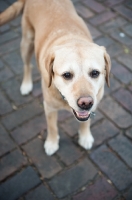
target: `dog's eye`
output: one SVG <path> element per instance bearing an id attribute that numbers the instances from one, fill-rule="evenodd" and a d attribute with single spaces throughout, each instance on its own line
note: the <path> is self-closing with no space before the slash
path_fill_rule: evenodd
<path id="1" fill-rule="evenodd" d="M 90 73 L 90 76 L 93 78 L 97 78 L 99 76 L 100 72 L 96 70 L 92 70 Z"/>
<path id="2" fill-rule="evenodd" d="M 72 79 L 73 76 L 74 75 L 69 72 L 67 72 L 62 75 L 64 79 L 68 80 Z"/>

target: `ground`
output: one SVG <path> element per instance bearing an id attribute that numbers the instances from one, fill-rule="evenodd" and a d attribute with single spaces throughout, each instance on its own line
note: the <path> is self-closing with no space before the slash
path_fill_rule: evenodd
<path id="1" fill-rule="evenodd" d="M 46 137 L 46 125 L 45 116 L 43 110 L 42 97 L 40 81 L 40 75 L 36 67 L 33 68 L 33 75 L 34 85 L 33 92 L 28 96 L 22 97 L 19 90 L 22 79 L 23 68 L 19 47 L 21 36 L 20 17 L 4 26 L 0 27 L 0 125 L 0 200 L 55 200 L 59 199 L 68 200 L 132 200 L 132 22 L 132 0 L 73 0 L 74 4 L 79 15 L 83 18 L 90 30 L 94 40 L 97 44 L 105 46 L 111 57 L 112 62 L 111 79 L 111 85 L 110 89 L 106 88 L 104 97 L 98 108 L 95 119 L 92 120 L 91 128 L 95 141 L 93 148 L 89 151 L 82 149 L 77 143 L 77 136 L 78 124 L 73 115 L 65 111 L 59 112 L 60 149 L 56 154 L 50 157 L 46 156 L 43 148 L 43 144 Z M 0 0 L 0 12 L 9 6 L 15 0 Z M 36 65 L 33 58 L 34 67 Z"/>

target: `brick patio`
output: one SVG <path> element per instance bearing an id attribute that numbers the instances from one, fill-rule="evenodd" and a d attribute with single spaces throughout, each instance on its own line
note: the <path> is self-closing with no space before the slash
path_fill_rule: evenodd
<path id="1" fill-rule="evenodd" d="M 22 78 L 23 67 L 19 48 L 21 37 L 20 17 L 0 28 L 0 200 L 55 200 L 59 199 L 68 200 L 132 200 L 132 0 L 72 0 L 79 15 L 83 17 L 91 32 L 94 40 L 97 44 L 105 46 L 110 55 L 112 60 L 111 81 L 111 89 L 106 88 L 104 97 L 98 108 L 97 115 L 92 121 L 91 129 L 95 140 L 94 146 L 90 151 L 86 151 L 77 144 L 77 136 L 78 124 L 73 115 L 65 111 L 61 111 L 59 115 L 60 149 L 56 154 L 50 157 L 46 156 L 43 148 L 43 144 L 46 137 L 46 122 L 43 110 L 40 80 L 40 75 L 36 66 L 35 59 L 32 60 L 34 66 L 33 71 L 34 88 L 32 93 L 25 97 L 21 96 L 19 90 Z M 16 0 L 0 0 L 0 12 L 7 8 L 11 4 Z"/>

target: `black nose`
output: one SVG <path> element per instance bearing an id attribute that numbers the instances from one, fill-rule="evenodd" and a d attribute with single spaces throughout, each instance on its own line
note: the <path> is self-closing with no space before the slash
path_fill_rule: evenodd
<path id="1" fill-rule="evenodd" d="M 94 102 L 93 103 L 93 98 L 90 96 L 86 97 L 80 97 L 77 102 L 77 104 L 81 109 L 88 110 L 92 107 Z"/>

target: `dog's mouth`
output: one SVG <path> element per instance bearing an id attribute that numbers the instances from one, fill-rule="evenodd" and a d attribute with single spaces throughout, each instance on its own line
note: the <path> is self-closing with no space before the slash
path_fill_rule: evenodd
<path id="1" fill-rule="evenodd" d="M 87 121 L 88 120 L 90 116 L 90 112 L 86 111 L 76 111 L 73 109 L 72 109 L 75 116 L 79 121 Z"/>

